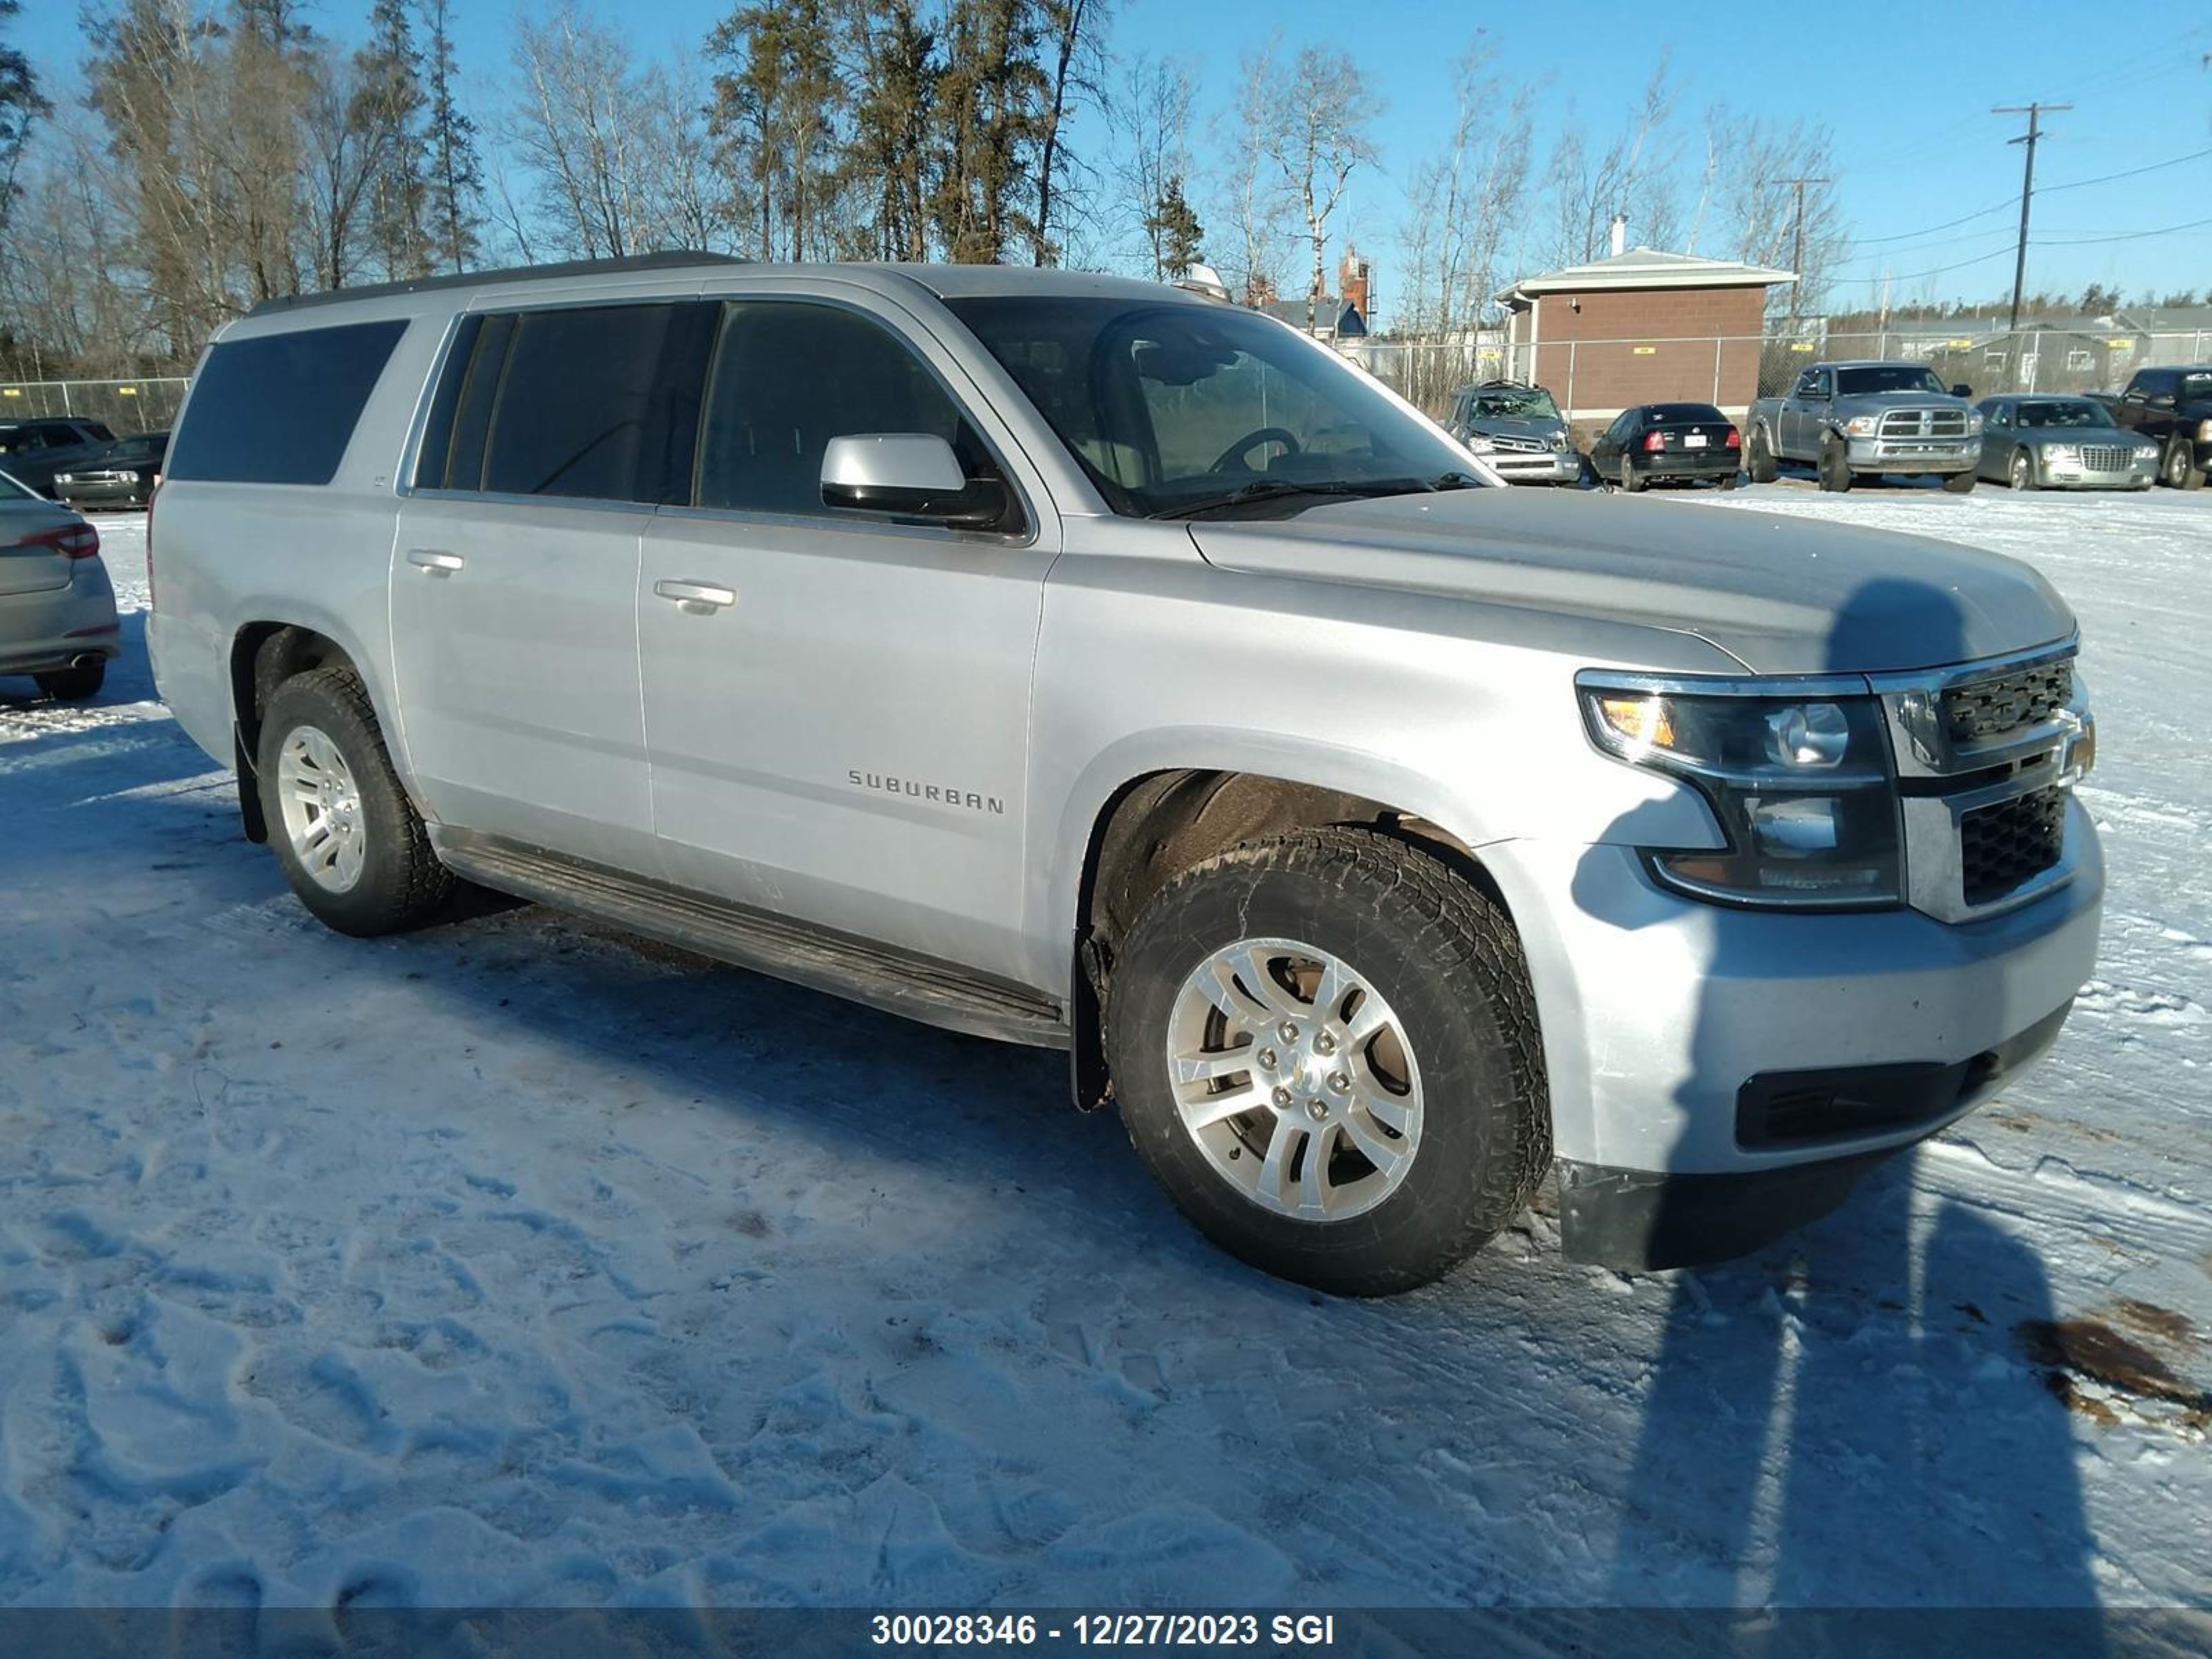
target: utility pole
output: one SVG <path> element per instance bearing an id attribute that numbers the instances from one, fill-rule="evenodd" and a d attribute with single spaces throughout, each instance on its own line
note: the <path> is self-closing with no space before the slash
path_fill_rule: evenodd
<path id="1" fill-rule="evenodd" d="M 1792 278 L 1802 278 L 1804 220 L 1804 193 L 1808 185 L 1832 182 L 1828 176 L 1783 179 L 1771 181 L 1792 187 L 1794 192 Z M 1799 297 L 1802 283 L 1794 280 L 1791 284 L 1790 321 L 1793 331 L 1799 315 Z"/>
<path id="2" fill-rule="evenodd" d="M 2071 111 L 2071 104 L 2032 102 L 2025 106 L 1991 106 L 1992 113 L 2026 113 L 2029 118 L 2027 131 L 2009 140 L 2008 143 L 2025 145 L 2025 162 L 2014 280 L 2008 331 L 2016 334 L 2019 328 L 2033 189 L 2035 149 L 2041 134 L 2039 118 L 2043 112 Z"/>

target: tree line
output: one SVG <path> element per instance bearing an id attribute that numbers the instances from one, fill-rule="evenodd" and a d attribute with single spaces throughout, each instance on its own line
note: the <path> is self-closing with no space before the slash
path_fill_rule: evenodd
<path id="1" fill-rule="evenodd" d="M 1209 98 L 1186 59 L 1109 51 L 1110 0 L 750 0 L 717 22 L 696 53 L 642 56 L 628 33 L 574 0 L 550 0 L 517 18 L 507 64 L 468 66 L 501 90 L 472 105 L 456 61 L 454 6 L 495 0 L 371 0 L 358 46 L 343 46 L 310 23 L 299 0 L 92 0 L 82 95 L 54 96 L 3 37 L 19 0 L 0 0 L 0 365 L 13 374 L 143 373 L 189 363 L 212 328 L 270 296 L 509 264 L 693 247 L 765 259 L 927 259 L 1080 265 L 1170 279 L 1205 257 L 1248 303 L 1288 295 L 1317 321 L 1334 250 L 1354 234 L 1384 245 L 1382 319 L 1404 331 L 1462 339 L 1496 316 L 1495 294 L 1516 273 L 1602 256 L 1617 213 L 1636 242 L 1779 264 L 1804 250 L 1798 304 L 1818 305 L 1848 244 L 1831 180 L 1806 189 L 1802 219 L 1790 179 L 1835 173 L 1826 130 L 1711 106 L 1693 113 L 1664 58 L 1628 107 L 1595 118 L 1573 107 L 1538 131 L 1535 84 L 1508 74 L 1495 41 L 1479 33 L 1458 62 L 1431 151 L 1385 169 L 1373 135 L 1386 101 L 1375 73 L 1337 46 L 1257 42 Z"/>

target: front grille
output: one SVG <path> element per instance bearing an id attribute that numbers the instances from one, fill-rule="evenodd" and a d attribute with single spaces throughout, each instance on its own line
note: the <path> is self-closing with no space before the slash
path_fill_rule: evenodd
<path id="1" fill-rule="evenodd" d="M 1544 441 L 1518 436 L 1498 435 L 1491 437 L 1490 441 L 1497 449 L 1515 453 L 1542 453 L 1550 447 Z"/>
<path id="2" fill-rule="evenodd" d="M 2086 446 L 2082 450 L 2082 463 L 2086 471 L 2122 472 L 2129 469 L 2132 458 L 2130 449 L 2118 446 Z"/>
<path id="3" fill-rule="evenodd" d="M 2069 702 L 2073 694 L 2073 666 L 2070 660 L 2062 660 L 1951 688 L 1943 694 L 1944 715 L 1954 743 L 1971 745 L 1984 743 L 2041 722 Z"/>
<path id="4" fill-rule="evenodd" d="M 1877 435 L 1886 439 L 1930 439 L 1964 438 L 1966 431 L 1966 418 L 1964 411 L 1939 410 L 1909 410 L 1891 411 L 1882 416 Z"/>
<path id="5" fill-rule="evenodd" d="M 2067 794 L 2062 788 L 2048 787 L 1966 813 L 1960 821 L 1961 868 L 1964 899 L 1970 907 L 1991 903 L 2012 892 L 2029 879 L 2057 864 L 2063 854 Z"/>

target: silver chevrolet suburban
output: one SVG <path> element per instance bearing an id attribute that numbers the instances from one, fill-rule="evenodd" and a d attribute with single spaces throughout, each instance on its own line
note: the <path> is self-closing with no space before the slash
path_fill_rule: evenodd
<path id="1" fill-rule="evenodd" d="M 1200 1230 L 1248 1261 L 1333 1291 L 1385 1293 L 1436 1278 L 1515 1220 L 1552 1171 L 1567 1254 L 1632 1268 L 1700 1261 L 1755 1249 L 1836 1205 L 1865 1170 L 1961 1115 L 2048 1048 L 2094 961 L 2103 880 L 2096 839 L 2070 788 L 2094 750 L 2070 613 L 2035 571 L 2001 556 L 1790 519 L 1495 488 L 1442 428 L 1311 339 L 1225 302 L 1121 279 L 986 267 L 775 267 L 664 256 L 271 301 L 221 331 L 198 370 L 152 515 L 153 660 L 177 720 L 239 776 L 244 833 L 270 843 L 300 901 L 336 929 L 374 935 L 437 918 L 461 880 L 592 914 L 641 933 L 960 1032 L 1071 1049 L 1076 1102 L 1116 1105 L 1141 1158 Z"/>

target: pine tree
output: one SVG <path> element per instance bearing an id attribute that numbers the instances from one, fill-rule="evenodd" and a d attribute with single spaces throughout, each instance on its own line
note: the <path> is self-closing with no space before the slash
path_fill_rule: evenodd
<path id="1" fill-rule="evenodd" d="M 1143 225 L 1156 250 L 1156 276 L 1162 280 L 1181 280 L 1201 257 L 1204 231 L 1202 223 L 1185 196 L 1180 174 L 1170 176 Z"/>
<path id="2" fill-rule="evenodd" d="M 422 20 L 426 36 L 428 178 L 425 227 L 432 258 L 439 268 L 458 274 L 473 264 L 477 251 L 483 178 L 476 143 L 477 124 L 458 105 L 449 0 L 422 0 Z"/>
<path id="3" fill-rule="evenodd" d="M 0 231 L 5 230 L 15 191 L 15 169 L 32 123 L 50 107 L 38 88 L 35 77 L 26 56 L 17 49 L 0 46 Z M 19 11 L 19 0 L 0 0 L 0 23 L 15 15 Z"/>
<path id="4" fill-rule="evenodd" d="M 426 221 L 430 196 L 431 143 L 423 125 L 428 102 L 421 79 L 424 58 L 416 45 L 405 0 L 376 0 L 370 18 L 370 40 L 356 56 L 359 84 L 353 115 L 376 153 L 369 204 L 368 234 L 386 280 L 408 280 L 428 273 L 434 258 Z"/>

